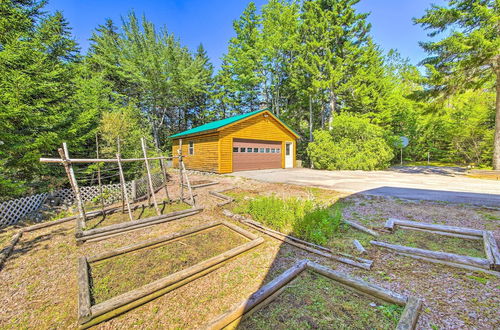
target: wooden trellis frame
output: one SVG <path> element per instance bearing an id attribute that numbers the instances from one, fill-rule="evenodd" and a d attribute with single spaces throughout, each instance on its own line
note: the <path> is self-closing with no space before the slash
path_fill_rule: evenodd
<path id="1" fill-rule="evenodd" d="M 455 237 L 464 239 L 479 240 L 483 241 L 485 253 L 488 258 L 480 258 L 461 255 L 450 253 L 434 251 L 375 241 L 371 241 L 371 244 L 393 250 L 401 254 L 411 257 L 437 263 L 443 263 L 454 267 L 463 268 L 480 271 L 489 270 L 500 271 L 500 254 L 497 243 L 491 231 L 489 231 L 460 227 L 432 224 L 413 221 L 394 219 L 390 218 L 386 223 L 385 228 L 393 233 L 397 228 L 420 231 L 451 237 Z"/>
<path id="2" fill-rule="evenodd" d="M 298 262 L 269 283 L 265 285 L 253 294 L 247 299 L 241 302 L 236 308 L 221 315 L 210 322 L 205 328 L 212 330 L 227 328 L 231 329 L 236 327 L 242 320 L 271 302 L 283 291 L 287 284 L 306 270 L 313 271 L 329 278 L 337 282 L 344 287 L 378 300 L 395 304 L 405 307 L 397 326 L 397 330 L 407 330 L 414 329 L 417 322 L 421 306 L 421 300 L 412 296 L 408 297 L 373 284 L 331 269 L 306 259 Z"/>
<path id="3" fill-rule="evenodd" d="M 62 163 L 64 166 L 78 205 L 78 212 L 77 226 L 75 234 L 77 241 L 82 242 L 90 240 L 107 238 L 113 236 L 129 231 L 195 214 L 201 211 L 202 207 L 197 209 L 183 161 L 183 156 L 180 150 L 178 157 L 180 165 L 181 186 L 185 179 L 189 189 L 189 202 L 185 198 L 181 189 L 181 196 L 179 200 L 186 203 L 192 207 L 188 210 L 173 212 L 161 215 L 155 195 L 156 191 L 154 187 L 151 173 L 149 165 L 149 160 L 160 160 L 161 164 L 165 160 L 172 160 L 174 157 L 148 157 L 145 140 L 141 138 L 141 147 L 143 152 L 144 158 L 122 159 L 118 151 L 115 159 L 103 159 L 99 158 L 91 159 L 84 159 L 70 158 L 66 142 L 58 151 L 61 157 L 60 159 L 54 158 L 40 158 L 40 162 L 53 163 Z M 73 170 L 73 164 L 82 163 L 117 163 L 119 169 L 121 190 L 124 202 L 122 208 L 127 210 L 129 221 L 100 228 L 95 229 L 85 230 L 86 222 L 86 214 L 80 189 Z M 153 205 L 158 215 L 138 220 L 133 220 L 132 210 L 126 189 L 126 184 L 122 167 L 122 162 L 135 162 L 138 161 L 143 161 L 146 165 L 148 184 L 148 194 L 153 198 Z M 168 178 L 165 166 L 161 166 L 164 178 Z M 171 203 L 169 196 L 167 191 L 167 197 Z M 120 145 L 118 139 L 118 150 Z M 106 213 L 103 208 L 102 213 Z"/>
<path id="4" fill-rule="evenodd" d="M 208 273 L 221 266 L 225 262 L 234 257 L 259 245 L 264 241 L 262 238 L 231 223 L 223 221 L 216 221 L 204 225 L 119 248 L 89 257 L 79 257 L 78 262 L 78 281 L 79 285 L 78 304 L 78 322 L 82 327 L 86 328 L 111 318 L 145 303 L 179 287 Z M 248 242 L 187 268 L 128 292 L 114 297 L 108 300 L 95 305 L 91 305 L 90 290 L 89 265 L 94 262 L 103 260 L 140 249 L 175 240 L 204 231 L 213 229 L 218 226 L 225 226 L 230 229 L 250 240 Z"/>

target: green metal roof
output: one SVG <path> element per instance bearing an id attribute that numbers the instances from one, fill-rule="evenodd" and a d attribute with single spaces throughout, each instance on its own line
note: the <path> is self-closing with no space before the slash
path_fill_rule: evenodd
<path id="1" fill-rule="evenodd" d="M 170 136 L 170 138 L 176 138 L 203 132 L 206 131 L 216 130 L 217 129 L 228 125 L 257 114 L 261 112 L 268 111 L 268 109 L 263 109 L 255 111 L 235 116 L 212 122 L 190 129 Z M 295 134 L 297 134 L 292 129 L 282 122 L 283 124 Z"/>

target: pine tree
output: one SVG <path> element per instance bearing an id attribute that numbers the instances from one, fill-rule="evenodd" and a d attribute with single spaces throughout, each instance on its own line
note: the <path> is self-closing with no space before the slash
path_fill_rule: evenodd
<path id="1" fill-rule="evenodd" d="M 2 18 L 0 26 L 6 30 L 11 22 L 12 30 L 3 38 L 0 50 L 0 129 L 0 140 L 3 144 L 0 153 L 2 160 L 2 171 L 7 177 L 0 179 L 0 184 L 8 187 L 17 186 L 16 193 L 35 187 L 49 188 L 43 180 L 44 175 L 50 174 L 52 170 L 40 164 L 37 158 L 54 152 L 68 133 L 68 129 L 71 125 L 72 111 L 67 102 L 75 91 L 72 83 L 73 71 L 78 59 L 77 45 L 71 36 L 69 28 L 61 13 L 57 12 L 52 15 L 41 15 L 39 3 L 27 1 L 2 2 L 2 11 L 9 7 L 16 13 L 10 16 L 16 18 L 6 23 Z M 6 196 L 14 194 L 4 187 L 0 188 Z M 22 186 L 23 182 L 29 182 L 29 186 Z M 29 20 L 32 25 L 26 25 Z"/>
<path id="2" fill-rule="evenodd" d="M 261 102 L 259 90 L 262 79 L 259 73 L 261 51 L 258 47 L 260 17 L 257 13 L 257 9 L 254 2 L 250 2 L 239 19 L 233 22 L 233 26 L 237 36 L 233 38 L 229 41 L 228 52 L 223 58 L 223 64 L 219 75 L 226 76 L 217 80 L 224 80 L 224 87 L 227 91 L 224 95 L 231 98 L 231 102 L 226 102 L 225 106 L 235 113 L 239 113 L 247 111 L 257 110 Z"/>
<path id="3" fill-rule="evenodd" d="M 430 95 L 437 98 L 447 96 L 463 90 L 489 88 L 494 84 L 496 92 L 496 123 L 494 143 L 493 167 L 500 171 L 500 3 L 496 0 L 449 0 L 447 6 L 441 6 L 433 5 L 423 17 L 413 20 L 429 32 L 429 37 L 436 37 L 444 33 L 449 34 L 438 41 L 422 42 L 421 46 L 431 55 L 422 62 L 426 65 L 429 75 Z"/>

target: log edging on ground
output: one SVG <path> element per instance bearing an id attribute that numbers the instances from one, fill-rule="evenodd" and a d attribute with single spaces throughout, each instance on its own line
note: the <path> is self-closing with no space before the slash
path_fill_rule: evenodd
<path id="1" fill-rule="evenodd" d="M 12 252 L 15 246 L 23 235 L 23 231 L 20 231 L 13 235 L 11 240 L 8 245 L 4 248 L 2 250 L 0 253 L 0 269 L 1 271 L 4 265 L 4 264 Z"/>
<path id="2" fill-rule="evenodd" d="M 347 220 L 343 219 L 342 222 L 358 230 L 366 233 L 373 236 L 378 237 L 379 235 L 378 233 L 372 230 L 357 223 Z"/>
<path id="3" fill-rule="evenodd" d="M 78 319 L 81 328 L 87 328 L 134 308 L 206 274 L 214 270 L 230 259 L 247 251 L 263 243 L 263 238 L 235 225 L 225 221 L 216 221 L 179 232 L 174 233 L 101 253 L 94 256 L 79 258 L 79 289 L 78 298 L 79 302 Z M 206 260 L 135 289 L 102 302 L 95 305 L 90 305 L 90 279 L 88 271 L 89 266 L 92 262 L 96 262 L 119 255 L 158 244 L 169 242 L 213 228 L 220 225 L 225 226 L 246 237 L 249 241 Z"/>
<path id="4" fill-rule="evenodd" d="M 116 234 L 123 233 L 140 228 L 146 227 L 157 224 L 182 218 L 196 214 L 202 211 L 204 208 L 192 208 L 184 210 L 167 213 L 159 216 L 154 216 L 137 220 L 127 221 L 120 223 L 114 224 L 100 228 L 88 229 L 90 230 L 77 231 L 75 235 L 78 242 L 82 242 L 97 238 L 102 238 L 108 236 L 115 236 Z"/>
<path id="5" fill-rule="evenodd" d="M 399 254 L 423 260 L 437 263 L 459 268 L 490 273 L 490 262 L 488 259 L 466 256 L 450 253 L 441 252 L 422 249 L 409 247 L 400 245 L 396 245 L 383 242 L 371 241 L 371 244 L 392 250 Z"/>
<path id="6" fill-rule="evenodd" d="M 74 215 L 67 217 L 63 218 L 51 221 L 51 220 L 29 226 L 20 229 L 24 232 L 29 232 L 53 226 L 70 221 L 78 219 L 78 215 Z M 122 206 L 117 206 L 113 207 L 109 207 L 102 210 L 91 211 L 85 213 L 87 220 L 97 216 L 104 214 L 112 214 L 122 209 Z M 150 203 L 148 204 L 141 204 L 133 206 L 132 209 L 133 211 L 140 207 L 149 207 L 154 204 Z M 178 199 L 173 199 L 171 200 L 165 201 L 161 204 L 170 204 L 181 201 Z M 136 200 L 136 202 L 143 200 L 148 197 L 145 197 L 140 199 Z"/>
<path id="7" fill-rule="evenodd" d="M 300 239 L 263 226 L 262 224 L 251 219 L 240 215 L 235 214 L 228 210 L 223 210 L 223 214 L 236 220 L 254 229 L 274 238 L 299 248 L 312 253 L 353 266 L 368 270 L 371 269 L 373 261 L 371 260 L 352 256 L 338 253 L 334 253 L 331 249 L 309 242 Z"/>
<path id="8" fill-rule="evenodd" d="M 234 201 L 234 199 L 233 198 L 222 193 L 223 192 L 233 189 L 234 188 L 227 188 L 229 189 L 225 189 L 218 191 L 209 191 L 209 195 L 210 194 L 220 199 L 224 200 L 224 202 L 218 203 L 217 204 L 218 207 L 221 207 L 230 203 Z"/>
<path id="9" fill-rule="evenodd" d="M 213 181 L 214 182 L 210 182 L 196 185 L 191 185 L 192 190 L 193 189 L 205 187 L 219 184 L 219 182 Z M 182 185 L 185 187 L 187 187 L 187 185 L 185 184 Z"/>
<path id="10" fill-rule="evenodd" d="M 385 224 L 384 228 L 392 232 L 398 227 L 402 229 L 421 231 L 445 236 L 475 240 L 482 240 L 484 245 L 484 250 L 487 258 L 476 258 L 449 253 L 413 248 L 402 246 L 393 247 L 392 249 L 403 253 L 412 254 L 432 259 L 450 262 L 457 264 L 463 264 L 484 269 L 488 269 L 500 271 L 500 252 L 496 241 L 491 231 L 473 229 L 471 228 L 434 224 L 389 218 Z"/>
<path id="11" fill-rule="evenodd" d="M 307 259 L 304 259 L 297 262 L 290 268 L 285 271 L 273 280 L 260 288 L 247 299 L 241 302 L 233 309 L 217 317 L 204 327 L 205 329 L 214 330 L 225 328 L 236 328 L 240 322 L 253 313 L 268 304 L 278 296 L 287 284 L 306 270 L 315 272 L 327 277 L 352 290 L 383 301 L 399 305 L 405 307 L 396 329 L 403 330 L 409 330 L 414 329 L 421 309 L 421 300 L 412 296 L 408 297 L 379 286 L 331 269 Z"/>

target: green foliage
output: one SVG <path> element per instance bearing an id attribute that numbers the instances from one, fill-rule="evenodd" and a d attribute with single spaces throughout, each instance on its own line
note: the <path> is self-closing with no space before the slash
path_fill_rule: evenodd
<path id="1" fill-rule="evenodd" d="M 385 132 L 379 127 L 370 123 L 368 119 L 343 114 L 336 117 L 330 131 L 322 130 L 318 130 L 314 132 L 314 142 L 310 143 L 307 150 L 313 164 L 315 168 L 333 170 L 368 170 L 381 169 L 389 166 L 390 161 L 393 157 L 392 149 L 387 142 L 385 138 Z"/>
<path id="2" fill-rule="evenodd" d="M 495 169 L 500 169 L 500 100 L 500 64 L 499 60 L 500 38 L 499 27 L 500 15 L 500 2 L 496 0 L 450 0 L 446 6 L 433 5 L 424 16 L 414 20 L 426 30 L 430 30 L 429 37 L 436 37 L 445 34 L 441 40 L 421 43 L 422 47 L 429 53 L 429 57 L 424 61 L 429 75 L 429 88 L 424 95 L 433 97 L 438 101 L 446 100 L 449 95 L 454 95 L 458 92 L 463 91 L 496 88 L 496 121 L 493 156 L 493 165 Z M 477 133 L 469 130 L 463 133 L 472 134 L 469 140 L 477 140 Z M 468 141 L 459 141 L 459 144 L 469 144 L 474 142 Z"/>
<path id="3" fill-rule="evenodd" d="M 338 231 L 342 220 L 342 205 L 338 204 L 331 208 L 316 205 L 315 201 L 296 198 L 292 198 L 282 199 L 274 195 L 272 196 L 259 196 L 242 205 L 238 212 L 250 214 L 254 219 L 263 223 L 278 231 L 289 232 L 298 237 L 317 244 L 325 244 L 332 235 Z"/>
<path id="4" fill-rule="evenodd" d="M 50 187 L 45 177 L 55 172 L 38 163 L 39 157 L 53 153 L 64 139 L 73 137 L 67 129 L 71 126 L 72 108 L 67 101 L 74 94 L 74 86 L 72 80 L 77 59 L 77 47 L 71 36 L 67 23 L 59 11 L 51 15 L 41 13 L 39 3 L 31 1 L 8 1 L 1 4 L 0 30 L 10 30 L 0 38 L 0 139 L 2 146 L 0 150 L 1 167 L 0 174 L 1 198 L 13 197 L 17 194 Z M 30 185 L 23 185 L 24 181 Z"/>

